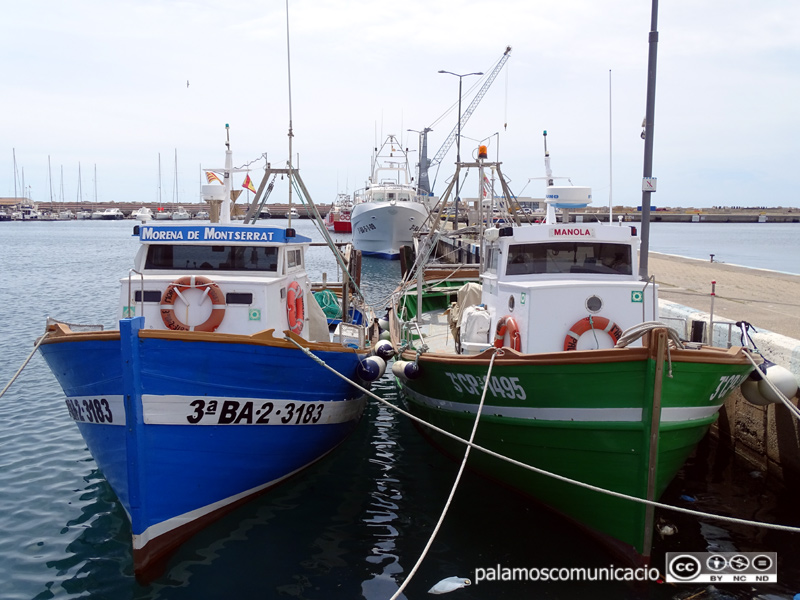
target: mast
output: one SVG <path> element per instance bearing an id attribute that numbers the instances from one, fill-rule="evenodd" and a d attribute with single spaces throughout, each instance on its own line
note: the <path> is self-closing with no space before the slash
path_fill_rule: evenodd
<path id="1" fill-rule="evenodd" d="M 15 148 L 12 148 L 13 165 L 14 171 L 14 197 L 16 198 L 18 197 L 17 184 L 18 175 L 17 170 L 16 157 L 15 152 Z"/>
<path id="2" fill-rule="evenodd" d="M 547 147 L 547 131 L 543 130 L 544 152 L 545 171 L 546 187 L 546 192 L 545 196 L 547 196 L 547 190 L 554 185 L 554 180 L 550 164 L 550 156 Z M 554 207 L 550 202 L 546 202 L 546 211 L 545 224 L 557 224 L 557 218 Z"/>
<path id="3" fill-rule="evenodd" d="M 287 56 L 288 99 L 289 120 L 288 137 L 288 148 L 289 152 L 288 163 L 288 182 L 289 186 L 288 195 L 289 207 L 287 228 L 292 229 L 292 223 L 291 212 L 292 208 L 292 179 L 293 175 L 292 162 L 292 154 L 293 150 L 292 145 L 293 136 L 292 113 L 292 99 L 291 76 L 290 44 L 289 29 L 289 23 L 288 0 L 286 0 L 286 24 Z"/>
<path id="4" fill-rule="evenodd" d="M 226 123 L 226 140 L 225 165 L 223 181 L 224 192 L 219 223 L 224 224 L 229 224 L 231 215 L 231 196 L 232 184 L 231 175 L 233 170 L 232 163 L 232 152 L 230 147 L 229 124 Z"/>
<path id="5" fill-rule="evenodd" d="M 657 26 L 658 0 L 652 0 L 651 27 L 649 34 L 649 48 L 648 71 L 645 128 L 643 133 L 645 144 L 643 175 L 641 244 L 639 272 L 640 279 L 645 280 L 649 279 L 648 268 L 649 236 L 650 226 L 650 210 L 651 194 L 654 189 L 652 174 L 656 77 L 658 32 Z"/>
<path id="6" fill-rule="evenodd" d="M 51 168 L 51 164 L 50 155 L 48 155 L 48 175 L 50 194 L 50 200 L 51 208 L 52 210 L 53 196 L 52 175 Z"/>
<path id="7" fill-rule="evenodd" d="M 178 172 L 177 153 L 177 149 L 175 149 L 174 154 L 174 183 L 173 200 L 173 204 L 177 205 L 179 195 L 178 192 Z"/>

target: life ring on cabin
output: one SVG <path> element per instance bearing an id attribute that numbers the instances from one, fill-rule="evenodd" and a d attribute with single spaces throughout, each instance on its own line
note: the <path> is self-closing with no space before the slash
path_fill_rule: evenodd
<path id="1" fill-rule="evenodd" d="M 615 345 L 620 339 L 623 333 L 620 327 L 615 323 L 604 317 L 596 316 L 590 316 L 577 321 L 568 331 L 565 337 L 563 350 L 568 351 L 576 350 L 577 344 L 580 337 L 585 333 L 593 329 L 602 331 L 608 334 L 612 339 Z"/>
<path id="2" fill-rule="evenodd" d="M 510 335 L 509 336 L 510 347 L 516 351 L 521 351 L 521 336 L 518 324 L 514 318 L 509 315 L 506 315 L 499 319 L 496 328 L 496 332 L 494 346 L 498 348 L 503 348 L 506 334 Z"/>
<path id="3" fill-rule="evenodd" d="M 301 286 L 297 281 L 293 281 L 288 287 L 287 296 L 287 316 L 290 330 L 298 335 L 302 332 L 304 324 L 304 305 L 303 290 Z"/>
<path id="4" fill-rule="evenodd" d="M 163 323 L 171 330 L 184 331 L 194 331 L 213 332 L 218 328 L 224 317 L 226 309 L 226 302 L 225 297 L 218 285 L 211 280 L 203 276 L 184 276 L 169 284 L 161 297 L 161 315 Z M 212 304 L 212 311 L 208 318 L 201 324 L 192 326 L 184 324 L 175 315 L 175 302 L 183 291 L 190 289 L 200 289 L 204 287 L 204 294 L 207 294 Z"/>

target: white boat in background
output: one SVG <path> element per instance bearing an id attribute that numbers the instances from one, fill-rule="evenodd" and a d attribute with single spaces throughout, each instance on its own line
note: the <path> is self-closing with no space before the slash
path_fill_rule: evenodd
<path id="1" fill-rule="evenodd" d="M 121 220 L 125 218 L 125 217 L 121 210 L 117 208 L 107 208 L 102 211 L 98 211 L 92 214 L 92 219 L 109 220 Z"/>
<path id="2" fill-rule="evenodd" d="M 163 207 L 159 207 L 153 214 L 153 220 L 171 220 L 173 214 L 168 210 L 164 209 Z"/>
<path id="3" fill-rule="evenodd" d="M 33 203 L 24 203 L 20 205 L 19 210 L 12 213 L 14 220 L 27 221 L 34 221 L 43 220 L 43 215 L 38 209 L 37 205 Z"/>
<path id="4" fill-rule="evenodd" d="M 390 135 L 373 157 L 372 174 L 365 189 L 356 191 L 351 217 L 354 247 L 365 255 L 372 255 L 389 259 L 398 259 L 401 246 L 413 244 L 413 234 L 421 228 L 428 218 L 429 212 L 424 196 L 420 196 L 416 185 L 413 180 L 407 154 L 394 135 Z"/>
<path id="5" fill-rule="evenodd" d="M 296 208 L 292 207 L 290 210 L 285 213 L 286 218 L 299 219 L 300 215 Z"/>
<path id="6" fill-rule="evenodd" d="M 148 207 L 143 206 L 132 213 L 131 217 L 140 221 L 145 222 L 153 218 L 153 214 L 152 210 Z"/>
<path id="7" fill-rule="evenodd" d="M 75 214 L 71 211 L 71 210 L 67 209 L 65 210 L 59 211 L 58 215 L 58 219 L 61 220 L 72 220 L 76 218 Z"/>
<path id="8" fill-rule="evenodd" d="M 209 213 L 210 212 L 203 210 L 196 212 L 193 218 L 195 219 L 202 220 L 208 220 L 209 218 Z"/>
<path id="9" fill-rule="evenodd" d="M 88 220 L 92 219 L 92 211 L 86 210 L 79 210 L 76 214 L 76 219 L 79 220 Z"/>
<path id="10" fill-rule="evenodd" d="M 183 206 L 178 206 L 176 210 L 172 212 L 171 216 L 172 220 L 188 220 L 192 218 L 189 212 L 185 210 Z"/>

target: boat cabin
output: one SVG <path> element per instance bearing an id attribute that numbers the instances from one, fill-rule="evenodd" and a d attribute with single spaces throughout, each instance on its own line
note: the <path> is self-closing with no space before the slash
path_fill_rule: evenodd
<path id="1" fill-rule="evenodd" d="M 304 263 L 304 253 L 311 240 L 290 230 L 253 225 L 242 225 L 153 223 L 136 226 L 134 230 L 142 244 L 136 256 L 134 267 L 127 278 L 121 280 L 121 317 L 144 316 L 146 329 L 196 330 L 249 335 L 268 329 L 291 330 L 309 339 L 309 319 L 321 317 L 327 342 L 327 326 L 324 315 L 313 300 Z"/>
<path id="2" fill-rule="evenodd" d="M 655 285 L 640 281 L 637 273 L 639 241 L 635 228 L 626 225 L 588 224 L 560 224 L 555 222 L 521 227 L 493 227 L 486 230 L 485 266 L 481 276 L 481 307 L 470 307 L 464 314 L 462 324 L 462 353 L 480 352 L 491 345 L 506 323 L 519 334 L 516 341 L 504 334 L 504 344 L 525 353 L 549 352 L 613 347 L 622 331 L 644 321 L 655 319 L 657 300 Z M 487 323 L 482 327 L 476 326 L 480 319 Z"/>

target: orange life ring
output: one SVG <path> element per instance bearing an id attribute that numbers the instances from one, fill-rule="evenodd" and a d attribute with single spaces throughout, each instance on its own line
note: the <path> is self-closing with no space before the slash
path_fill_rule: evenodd
<path id="1" fill-rule="evenodd" d="M 513 317 L 507 315 L 499 319 L 497 325 L 494 346 L 498 348 L 503 348 L 506 334 L 510 335 L 509 336 L 510 347 L 516 351 L 521 351 L 521 337 L 518 324 Z"/>
<path id="2" fill-rule="evenodd" d="M 304 324 L 304 308 L 303 289 L 297 281 L 293 281 L 288 287 L 287 296 L 287 315 L 290 330 L 298 335 L 302 332 Z"/>
<path id="3" fill-rule="evenodd" d="M 623 333 L 620 327 L 615 323 L 604 317 L 596 316 L 590 316 L 582 319 L 575 323 L 570 329 L 565 337 L 564 346 L 564 351 L 571 351 L 576 349 L 579 338 L 585 333 L 593 329 L 602 331 L 606 333 L 611 337 L 615 345 L 619 340 Z"/>
<path id="4" fill-rule="evenodd" d="M 224 317 L 226 309 L 226 302 L 225 297 L 218 285 L 208 278 L 201 276 L 184 276 L 169 284 L 161 297 L 161 316 L 165 326 L 172 330 L 183 331 L 194 331 L 213 332 L 218 328 Z M 175 302 L 183 291 L 190 289 L 198 289 L 204 288 L 212 303 L 212 311 L 207 320 L 198 325 L 188 326 L 175 317 Z"/>

